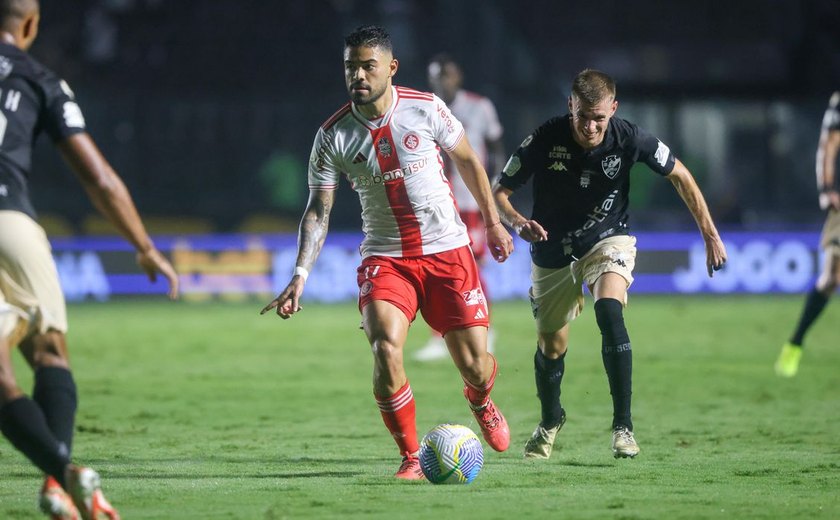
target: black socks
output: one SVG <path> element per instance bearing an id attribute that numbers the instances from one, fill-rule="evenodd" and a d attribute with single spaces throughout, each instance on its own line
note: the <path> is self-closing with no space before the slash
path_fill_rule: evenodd
<path id="1" fill-rule="evenodd" d="M 827 297 L 815 288 L 812 288 L 808 295 L 798 324 L 793 336 L 790 338 L 790 343 L 801 347 L 805 335 L 807 331 L 824 309 L 828 301 Z"/>
<path id="2" fill-rule="evenodd" d="M 616 299 L 604 298 L 595 302 L 595 312 L 598 325 L 602 335 L 602 358 L 609 382 L 613 403 L 614 415 L 612 427 L 624 426 L 633 431 L 631 416 L 632 373 L 632 352 L 629 337 L 623 320 L 623 304 Z"/>
<path id="3" fill-rule="evenodd" d="M 76 386 L 70 371 L 64 368 L 56 367 L 42 367 L 35 371 L 35 382 L 32 397 L 42 410 L 50 429 L 57 440 L 65 445 L 68 455 L 71 451 L 74 429 L 74 423 L 77 406 L 77 397 Z"/>
<path id="4" fill-rule="evenodd" d="M 535 377 L 538 397 L 541 405 L 541 425 L 545 428 L 552 428 L 561 422 L 565 413 L 560 404 L 560 386 L 565 368 L 564 358 L 565 354 L 556 359 L 548 359 L 538 347 L 534 357 Z"/>
<path id="5" fill-rule="evenodd" d="M 5 404 L 0 410 L 0 430 L 6 436 L 13 446 L 19 450 L 43 472 L 54 477 L 63 487 L 65 484 L 64 471 L 70 461 L 66 446 L 56 438 L 50 430 L 41 408 L 32 400 L 27 397 L 21 397 Z"/>

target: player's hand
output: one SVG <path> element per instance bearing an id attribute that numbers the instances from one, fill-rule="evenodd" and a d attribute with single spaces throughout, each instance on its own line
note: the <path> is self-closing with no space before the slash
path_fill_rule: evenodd
<path id="1" fill-rule="evenodd" d="M 727 258 L 725 247 L 719 236 L 715 236 L 705 240 L 707 270 L 709 277 L 713 277 L 713 273 L 723 268 Z"/>
<path id="2" fill-rule="evenodd" d="M 514 249 L 513 240 L 506 228 L 499 221 L 495 225 L 485 228 L 486 236 L 488 247 L 494 259 L 498 262 L 504 262 L 510 256 Z"/>
<path id="3" fill-rule="evenodd" d="M 832 209 L 835 211 L 840 211 L 840 192 L 833 190 L 821 193 L 819 198 L 820 208 L 823 210 L 828 210 Z"/>
<path id="4" fill-rule="evenodd" d="M 179 281 L 176 271 L 170 263 L 154 246 L 149 249 L 136 254 L 136 260 L 141 269 L 146 273 L 151 282 L 156 282 L 158 273 L 165 275 L 169 286 L 168 297 L 173 300 L 177 299 L 179 294 Z"/>
<path id="5" fill-rule="evenodd" d="M 273 300 L 260 311 L 261 315 L 273 309 L 276 309 L 276 314 L 283 319 L 287 319 L 304 308 L 298 303 L 303 292 L 305 282 L 300 275 L 295 275 L 284 290 Z"/>
<path id="6" fill-rule="evenodd" d="M 533 220 L 528 220 L 515 227 L 515 230 L 522 239 L 528 242 L 537 242 L 546 241 L 548 238 L 548 233 L 539 223 Z"/>

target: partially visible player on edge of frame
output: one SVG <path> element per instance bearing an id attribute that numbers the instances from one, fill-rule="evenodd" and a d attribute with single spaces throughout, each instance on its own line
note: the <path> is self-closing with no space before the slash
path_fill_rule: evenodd
<path id="1" fill-rule="evenodd" d="M 498 452 L 508 448 L 510 436 L 506 420 L 490 398 L 497 371 L 496 359 L 486 351 L 488 311 L 465 226 L 461 221 L 442 169 L 438 147 L 448 152 L 477 201 L 486 224 L 487 242 L 496 261 L 503 262 L 512 252 L 513 240 L 498 218 L 487 175 L 464 133 L 463 127 L 440 99 L 432 94 L 391 85 L 398 68 L 389 34 L 379 26 L 361 26 L 344 39 L 345 81 L 351 100 L 322 125 L 315 136 L 308 172 L 310 196 L 300 224 L 296 268 L 286 288 L 261 313 L 274 309 L 284 320 L 301 310 L 300 299 L 308 276 L 324 243 L 339 177 L 345 174 L 361 200 L 364 238 L 360 248 L 362 260 L 357 277 L 362 324 L 374 357 L 373 390 L 381 415 L 403 458 L 395 477 L 412 480 L 423 478 L 417 455 L 419 450 L 413 394 L 403 366 L 403 345 L 418 308 L 429 325 L 442 334 L 464 382 L 464 393 L 487 443 Z"/>
<path id="2" fill-rule="evenodd" d="M 570 115 L 550 119 L 528 136 L 507 163 L 494 192 L 502 220 L 530 244 L 532 262 L 530 298 L 539 338 L 534 360 L 537 393 L 541 404 L 541 421 L 524 447 L 526 458 L 550 458 L 555 437 L 567 418 L 560 401 L 560 385 L 564 373 L 570 323 L 582 312 L 584 300 L 581 284 L 586 284 L 595 301 L 595 317 L 602 336 L 602 356 L 613 401 L 612 448 L 615 457 L 635 457 L 638 453 L 631 417 L 632 351 L 623 316 L 635 261 L 636 241 L 628 227 L 629 174 L 633 163 L 640 161 L 672 182 L 696 221 L 705 244 L 709 277 L 726 262 L 726 252 L 702 195 L 689 171 L 662 142 L 636 125 L 614 116 L 618 105 L 614 81 L 605 73 L 587 69 L 575 76 L 568 104 Z M 510 195 L 533 177 L 534 209 L 530 219 L 518 213 L 509 200 Z"/>
<path id="3" fill-rule="evenodd" d="M 0 430 L 9 441 L 46 475 L 41 491 L 39 504 L 43 512 L 56 519 L 120 518 L 101 493 L 99 475 L 91 469 L 71 463 L 71 449 L 77 403 L 76 386 L 70 370 L 65 334 L 67 329 L 66 307 L 50 245 L 42 228 L 37 223 L 28 188 L 33 142 L 42 130 L 46 131 L 84 187 L 95 206 L 136 247 L 138 263 L 153 281 L 160 272 L 169 281 L 169 296 L 174 299 L 178 293 L 178 281 L 174 269 L 153 244 L 146 232 L 125 185 L 107 162 L 86 130 L 83 116 L 68 85 L 26 53 L 37 36 L 40 13 L 38 0 L 0 0 L 0 89 L 3 101 L 0 111 L 0 280 Z M 17 345 L 34 373 L 34 387 L 31 399 L 21 392 L 13 372 L 11 351 Z"/>
<path id="4" fill-rule="evenodd" d="M 814 286 L 808 294 L 797 326 L 790 340 L 784 344 L 774 367 L 777 375 L 783 377 L 792 377 L 797 374 L 803 351 L 803 344 L 806 333 L 825 308 L 830 298 L 840 283 L 840 182 L 836 173 L 837 158 L 840 151 L 840 90 L 831 95 L 828 107 L 823 118 L 816 158 L 816 176 L 820 208 L 828 213 L 822 232 L 820 247 L 824 254 L 824 266 Z"/>
<path id="5" fill-rule="evenodd" d="M 501 139 L 503 130 L 493 103 L 489 98 L 462 88 L 463 80 L 463 73 L 459 64 L 448 54 L 438 54 L 432 58 L 428 66 L 428 80 L 433 92 L 449 107 L 452 113 L 463 125 L 468 138 L 488 174 L 493 175 L 500 170 L 505 158 Z M 451 185 L 461 219 L 466 226 L 472 242 L 471 247 L 479 268 L 482 286 L 486 292 L 487 286 L 485 279 L 481 275 L 481 269 L 485 262 L 487 249 L 483 219 L 478 205 L 451 160 L 444 156 L 445 173 Z M 442 359 L 448 356 L 445 343 L 440 335 L 432 331 L 430 340 L 412 356 L 419 361 L 428 361 Z M 491 326 L 488 330 L 488 351 L 493 353 L 495 333 Z"/>

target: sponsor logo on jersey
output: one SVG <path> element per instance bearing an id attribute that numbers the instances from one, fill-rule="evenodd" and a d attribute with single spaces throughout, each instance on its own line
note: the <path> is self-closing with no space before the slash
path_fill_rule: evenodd
<path id="1" fill-rule="evenodd" d="M 619 171 L 621 166 L 621 158 L 617 155 L 610 155 L 601 161 L 602 169 L 605 175 L 610 179 L 615 178 Z"/>
<path id="2" fill-rule="evenodd" d="M 654 157 L 657 162 L 660 166 L 665 167 L 670 153 L 669 147 L 660 141 L 658 141 L 658 145 Z"/>
<path id="3" fill-rule="evenodd" d="M 575 237 L 580 237 L 588 230 L 597 224 L 604 221 L 609 214 L 612 208 L 619 191 L 616 189 L 611 192 L 608 197 L 603 200 L 602 203 L 591 210 L 587 216 L 587 219 L 583 226 L 571 233 Z"/>
<path id="4" fill-rule="evenodd" d="M 361 175 L 353 179 L 354 186 L 368 186 L 375 185 L 403 178 L 407 175 L 421 171 L 428 163 L 428 157 L 425 156 L 418 160 L 408 164 L 404 168 L 391 170 L 384 172 L 375 172 L 370 175 Z"/>
<path id="5" fill-rule="evenodd" d="M 355 157 L 352 162 L 353 164 L 357 164 L 365 162 L 367 162 L 367 159 L 365 155 L 361 152 L 359 152 Z"/>
<path id="6" fill-rule="evenodd" d="M 403 137 L 403 144 L 405 148 L 412 151 L 418 148 L 420 142 L 420 138 L 415 132 L 410 132 Z"/>
<path id="7" fill-rule="evenodd" d="M 73 101 L 64 102 L 63 109 L 63 118 L 67 127 L 76 128 L 85 128 L 85 120 L 79 106 Z"/>
<path id="8" fill-rule="evenodd" d="M 565 166 L 563 162 L 559 161 L 556 161 L 547 168 L 550 170 L 552 170 L 557 172 L 568 171 L 566 166 Z"/>
<path id="9" fill-rule="evenodd" d="M 502 172 L 507 176 L 513 176 L 518 172 L 521 167 L 521 162 L 519 157 L 516 153 L 509 158 Z"/>
<path id="10" fill-rule="evenodd" d="M 473 305 L 482 305 L 486 302 L 481 288 L 479 287 L 462 293 L 465 301 L 466 305 L 470 306 Z"/>
<path id="11" fill-rule="evenodd" d="M 312 155 L 310 159 L 311 163 L 313 164 L 317 171 L 324 171 L 326 166 L 326 155 L 329 149 L 332 145 L 334 136 L 333 136 L 332 132 L 323 132 L 323 138 L 321 144 L 317 149 L 313 149 Z"/>
<path id="12" fill-rule="evenodd" d="M 393 152 L 393 148 L 390 142 L 387 137 L 383 136 L 378 140 L 376 145 L 379 155 L 385 158 L 390 158 Z"/>
<path id="13" fill-rule="evenodd" d="M 547 156 L 551 159 L 571 159 L 571 155 L 568 151 L 566 147 L 562 146 L 554 146 Z"/>
<path id="14" fill-rule="evenodd" d="M 520 148 L 524 148 L 531 144 L 531 141 L 532 143 L 534 137 L 532 133 L 531 135 L 527 136 L 520 145 Z"/>
<path id="15" fill-rule="evenodd" d="M 73 98 L 75 97 L 74 93 L 67 82 L 64 79 L 60 80 L 59 84 L 62 90 L 68 97 Z"/>
<path id="16" fill-rule="evenodd" d="M 483 310 L 479 308 L 475 315 L 474 314 L 474 319 L 482 319 L 486 317 L 486 315 Z"/>
<path id="17" fill-rule="evenodd" d="M 580 187 L 584 188 L 588 188 L 589 187 L 591 182 L 590 173 L 589 171 L 585 171 L 581 173 L 580 182 Z"/>
<path id="18" fill-rule="evenodd" d="M 8 58 L 4 56 L 0 56 L 0 80 L 7 78 L 11 73 L 14 67 L 12 62 Z"/>
<path id="19" fill-rule="evenodd" d="M 436 110 L 439 116 L 443 121 L 446 127 L 448 133 L 453 133 L 455 129 L 453 120 L 449 111 L 445 106 L 441 104 L 436 104 Z"/>

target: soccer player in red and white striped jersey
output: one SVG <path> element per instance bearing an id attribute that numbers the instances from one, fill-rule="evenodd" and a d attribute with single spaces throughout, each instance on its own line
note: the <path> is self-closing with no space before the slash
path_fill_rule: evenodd
<path id="1" fill-rule="evenodd" d="M 440 156 L 441 147 L 455 163 L 478 205 L 485 223 L 487 243 L 494 258 L 502 263 L 513 249 L 512 238 L 500 222 L 485 170 L 464 134 L 463 126 L 437 96 L 391 84 L 398 67 L 388 33 L 379 26 L 362 26 L 345 38 L 344 58 L 345 80 L 351 100 L 318 129 L 313 147 L 308 172 L 310 195 L 300 226 L 296 269 L 287 287 L 262 312 L 274 309 L 284 320 L 299 311 L 305 283 L 324 242 L 336 188 L 343 174 L 361 199 L 364 238 L 360 248 L 363 263 L 358 267 L 359 303 L 363 326 L 374 356 L 373 392 L 382 416 L 404 459 L 395 476 L 406 479 L 423 479 L 419 466 L 414 397 L 403 366 L 403 348 L 410 325 L 419 310 L 428 324 L 442 334 L 464 382 L 464 392 L 486 440 L 496 451 L 504 451 L 510 443 L 507 423 L 490 398 L 497 370 L 496 359 L 486 350 L 488 311 L 466 229 L 460 217 Z"/>

